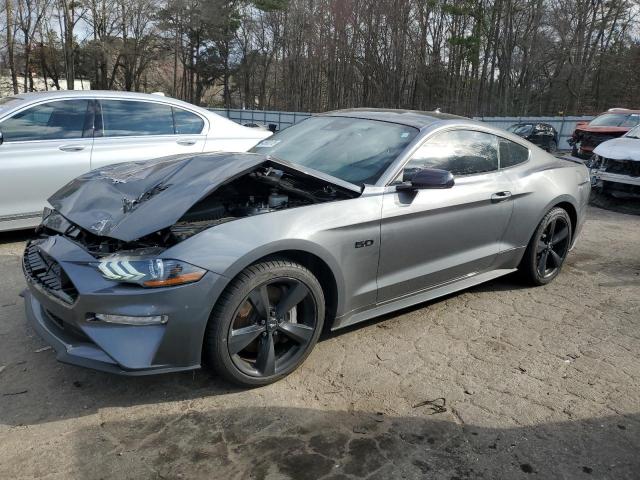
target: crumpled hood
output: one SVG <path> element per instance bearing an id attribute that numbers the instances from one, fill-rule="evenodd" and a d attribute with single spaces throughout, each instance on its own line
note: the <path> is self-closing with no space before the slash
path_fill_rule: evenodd
<path id="1" fill-rule="evenodd" d="M 625 160 L 640 161 L 640 139 L 625 137 L 621 137 L 603 142 L 594 149 L 594 153 L 602 157 L 617 160 Z"/>
<path id="2" fill-rule="evenodd" d="M 73 180 L 48 199 L 49 203 L 68 220 L 97 235 L 110 237 L 124 241 L 132 241 L 172 225 L 193 205 L 225 182 L 232 180 L 268 160 L 265 155 L 243 153 L 181 154 L 180 155 L 141 162 L 131 162 L 116 164 L 96 169 Z"/>

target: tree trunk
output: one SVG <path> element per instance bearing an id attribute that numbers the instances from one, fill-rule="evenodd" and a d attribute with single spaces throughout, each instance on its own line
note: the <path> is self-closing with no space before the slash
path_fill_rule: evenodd
<path id="1" fill-rule="evenodd" d="M 19 94 L 18 85 L 14 53 L 14 36 L 13 38 L 14 25 L 12 9 L 12 0 L 6 0 L 7 34 L 7 40 L 8 60 L 10 71 L 12 87 L 14 94 Z"/>

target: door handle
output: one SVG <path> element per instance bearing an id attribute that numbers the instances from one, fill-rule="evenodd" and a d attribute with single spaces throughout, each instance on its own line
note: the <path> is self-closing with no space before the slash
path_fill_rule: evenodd
<path id="1" fill-rule="evenodd" d="M 177 144 L 185 146 L 191 146 L 197 143 L 195 139 L 180 139 L 176 141 Z"/>
<path id="2" fill-rule="evenodd" d="M 59 150 L 67 152 L 74 152 L 81 151 L 85 149 L 85 145 L 63 145 L 59 147 Z"/>
<path id="3" fill-rule="evenodd" d="M 501 191 L 503 192 L 498 192 L 491 195 L 491 201 L 492 203 L 496 203 L 507 200 L 511 197 L 511 192 L 509 191 Z"/>

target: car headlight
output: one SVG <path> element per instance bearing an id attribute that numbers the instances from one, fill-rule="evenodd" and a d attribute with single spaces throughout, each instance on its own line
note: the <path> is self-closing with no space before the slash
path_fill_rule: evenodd
<path id="1" fill-rule="evenodd" d="M 195 282 L 201 279 L 207 271 L 182 261 L 166 259 L 151 258 L 145 259 L 118 256 L 106 258 L 96 265 L 105 279 L 121 282 L 134 283 L 146 287 L 157 287 L 172 286 Z"/>

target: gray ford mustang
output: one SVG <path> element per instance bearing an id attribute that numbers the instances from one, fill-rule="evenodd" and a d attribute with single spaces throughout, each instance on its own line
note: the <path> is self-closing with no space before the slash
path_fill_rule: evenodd
<path id="1" fill-rule="evenodd" d="M 26 315 L 39 334 L 56 349 L 60 361 L 128 376 L 195 369 L 206 363 L 227 379 L 248 386 L 274 382 L 295 370 L 310 353 L 324 327 L 336 329 L 479 284 L 519 269 L 532 284 L 544 285 L 556 277 L 584 222 L 590 183 L 586 166 L 552 156 L 518 136 L 464 118 L 429 112 L 358 109 L 328 113 L 310 118 L 258 144 L 251 153 L 186 155 L 110 166 L 93 171 L 74 180 L 51 197 L 36 239 L 27 244 L 22 265 L 29 285 L 25 293 Z"/>

